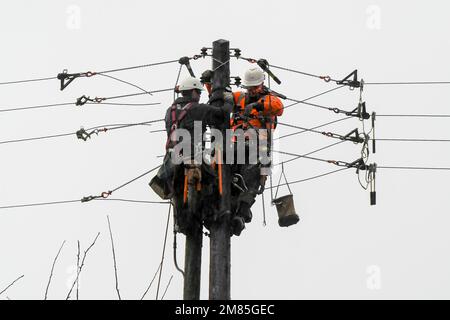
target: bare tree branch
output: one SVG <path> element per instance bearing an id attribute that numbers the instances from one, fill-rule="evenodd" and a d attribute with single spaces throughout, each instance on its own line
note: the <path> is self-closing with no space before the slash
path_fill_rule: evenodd
<path id="1" fill-rule="evenodd" d="M 109 216 L 107 216 L 108 225 L 110 236 L 112 248 L 113 259 L 114 263 L 115 279 L 116 290 L 119 300 L 121 300 L 121 296 L 120 295 L 118 279 L 117 270 L 117 265 L 116 260 L 114 243 L 113 238 Z"/>
<path id="2" fill-rule="evenodd" d="M 57 254 L 54 259 L 51 270 L 47 285 L 46 289 L 45 294 L 44 300 L 47 300 L 48 292 L 49 288 L 53 275 L 54 268 L 57 260 L 64 245 L 66 241 L 67 240 L 64 240 L 61 245 L 59 249 Z"/>
<path id="3" fill-rule="evenodd" d="M 77 240 L 77 272 L 76 289 L 76 300 L 79 300 L 79 278 L 80 260 L 80 242 L 81 241 Z"/>
<path id="4" fill-rule="evenodd" d="M 95 244 L 100 234 L 100 232 L 99 231 L 91 245 L 88 247 L 84 253 L 83 258 L 82 258 L 80 267 L 77 271 L 77 276 L 75 280 L 72 284 L 71 288 L 66 297 L 66 301 L 67 300 L 69 299 L 71 294 L 74 287 L 78 281 L 80 275 L 85 262 L 86 257 L 89 251 Z"/>
<path id="5" fill-rule="evenodd" d="M 151 287 L 161 267 L 161 263 L 160 263 L 151 281 L 146 290 L 141 298 L 142 301 L 146 295 Z"/>
<path id="6" fill-rule="evenodd" d="M 161 298 L 161 300 L 163 300 L 170 285 L 173 278 L 173 275 L 172 275 L 167 285 L 163 294 Z"/>
<path id="7" fill-rule="evenodd" d="M 4 289 L 0 292 L 0 295 L 4 293 L 5 292 L 19 280 L 25 276 L 23 275 L 22 275 L 16 279 Z M 9 297 L 7 297 L 8 299 L 9 301 Z"/>

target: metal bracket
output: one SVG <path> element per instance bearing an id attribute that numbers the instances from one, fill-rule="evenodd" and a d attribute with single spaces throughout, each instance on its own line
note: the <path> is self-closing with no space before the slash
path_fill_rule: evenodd
<path id="1" fill-rule="evenodd" d="M 376 178 L 377 164 L 375 163 L 369 165 L 369 169 L 370 189 L 370 205 L 376 205 L 376 197 L 375 180 Z"/>
<path id="2" fill-rule="evenodd" d="M 350 141 L 357 143 L 363 143 L 365 142 L 365 138 L 361 137 L 359 134 L 358 128 L 356 128 L 350 132 L 341 139 L 345 140 Z"/>
<path id="3" fill-rule="evenodd" d="M 267 60 L 265 59 L 259 59 L 257 62 L 258 66 L 268 74 L 277 84 L 281 84 L 281 82 L 278 77 L 273 74 L 269 67 L 269 64 Z"/>
<path id="4" fill-rule="evenodd" d="M 96 72 L 92 72 L 90 71 L 82 73 L 76 73 L 70 74 L 67 69 L 64 69 L 63 72 L 58 74 L 56 78 L 60 80 L 60 89 L 61 91 L 65 89 L 72 81 L 79 77 L 90 77 L 97 74 Z"/>
<path id="5" fill-rule="evenodd" d="M 359 119 L 363 119 L 365 120 L 370 119 L 370 115 L 368 112 L 367 114 L 366 103 L 364 102 L 360 103 L 359 103 L 357 107 L 351 111 L 350 112 L 346 112 L 344 113 L 348 116 L 358 117 Z"/>
<path id="6" fill-rule="evenodd" d="M 79 97 L 76 102 L 76 106 L 81 106 L 87 103 L 88 102 L 100 103 L 105 100 L 106 100 L 106 98 L 102 98 L 96 97 L 93 99 L 92 99 L 88 96 L 82 95 L 84 96 Z"/>
<path id="7" fill-rule="evenodd" d="M 185 57 L 181 57 L 178 62 L 182 65 L 185 65 L 189 73 L 192 77 L 195 77 L 195 75 L 191 67 L 190 62 L 190 58 L 186 56 Z"/>
<path id="8" fill-rule="evenodd" d="M 337 85 L 346 85 L 350 87 L 351 89 L 358 88 L 362 87 L 363 86 L 362 82 L 358 81 L 357 78 L 357 68 L 343 79 L 339 81 L 336 82 Z M 353 79 L 349 79 L 352 77 L 353 77 Z"/>

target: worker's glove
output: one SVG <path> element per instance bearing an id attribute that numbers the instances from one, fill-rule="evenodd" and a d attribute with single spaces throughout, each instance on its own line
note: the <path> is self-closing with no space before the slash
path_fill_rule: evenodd
<path id="1" fill-rule="evenodd" d="M 258 102 L 253 102 L 255 103 L 251 103 L 245 106 L 244 112 L 244 116 L 250 116 L 252 110 L 261 111 L 263 110 L 263 106 L 262 104 Z"/>

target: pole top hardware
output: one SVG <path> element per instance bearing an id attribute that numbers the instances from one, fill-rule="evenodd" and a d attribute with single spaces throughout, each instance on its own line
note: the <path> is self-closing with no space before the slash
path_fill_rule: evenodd
<path id="1" fill-rule="evenodd" d="M 60 89 L 61 91 L 65 89 L 72 81 L 79 77 L 89 77 L 93 76 L 97 74 L 96 72 L 89 71 L 81 73 L 68 73 L 68 69 L 64 69 L 63 72 L 58 74 L 56 78 L 60 80 Z"/>
<path id="2" fill-rule="evenodd" d="M 195 75 L 191 67 L 190 62 L 190 58 L 186 56 L 182 57 L 177 61 L 181 64 L 179 65 L 185 65 L 190 75 L 190 76 L 195 77 Z M 197 56 L 194 56 L 194 60 L 195 58 Z"/>
<path id="3" fill-rule="evenodd" d="M 87 102 L 100 103 L 106 100 L 106 98 L 102 98 L 96 97 L 93 99 L 92 99 L 88 96 L 82 95 L 84 96 L 79 97 L 76 102 L 76 106 L 81 106 L 87 103 Z"/>
<path id="4" fill-rule="evenodd" d="M 337 85 L 346 85 L 350 87 L 350 89 L 358 88 L 362 88 L 364 84 L 363 80 L 359 81 L 357 79 L 357 69 L 356 69 L 348 75 L 343 79 L 339 81 L 336 82 Z M 354 77 L 351 79 L 349 78 Z"/>

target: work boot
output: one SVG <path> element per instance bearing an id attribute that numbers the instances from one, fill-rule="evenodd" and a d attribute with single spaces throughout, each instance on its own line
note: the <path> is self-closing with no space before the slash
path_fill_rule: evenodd
<path id="1" fill-rule="evenodd" d="M 234 235 L 239 236 L 244 229 L 245 229 L 245 225 L 244 220 L 242 217 L 236 216 L 232 218 L 231 223 L 232 231 Z"/>

